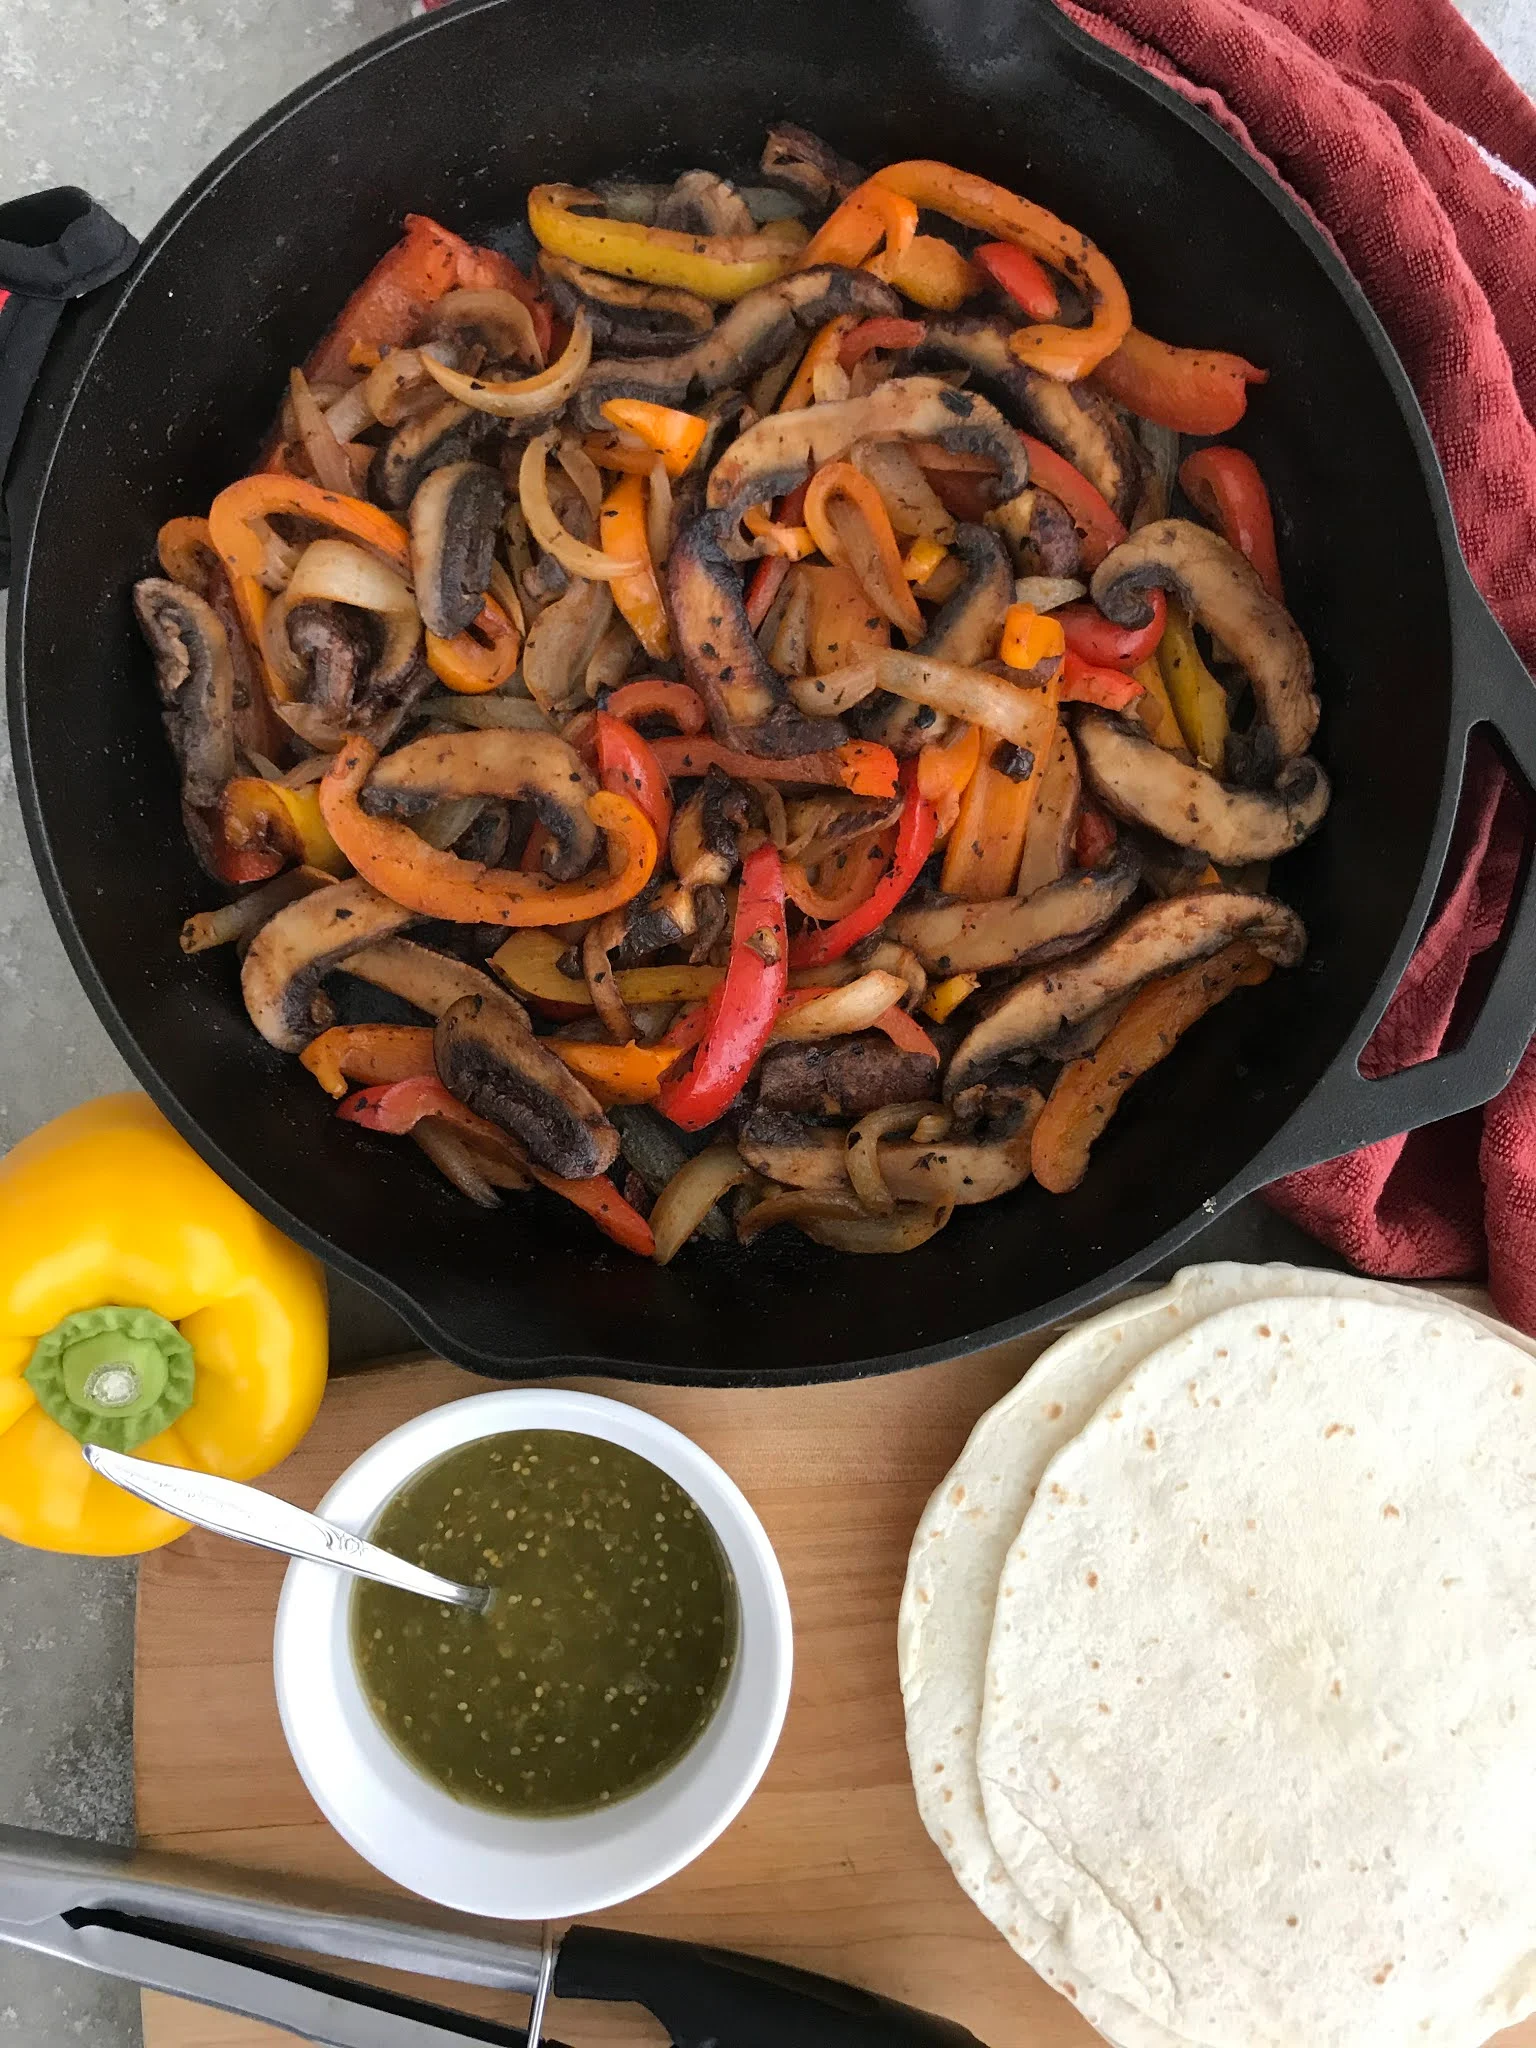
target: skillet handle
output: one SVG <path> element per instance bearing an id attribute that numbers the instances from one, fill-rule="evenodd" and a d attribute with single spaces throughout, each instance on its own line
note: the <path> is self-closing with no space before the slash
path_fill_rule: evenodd
<path id="1" fill-rule="evenodd" d="M 137 242 L 117 220 L 77 187 L 61 187 L 0 204 L 0 482 L 0 589 L 9 581 L 11 548 L 11 459 L 31 394 L 67 306 L 111 281 L 127 268 L 137 251 Z"/>
<path id="2" fill-rule="evenodd" d="M 1266 1179 L 1453 1116 L 1489 1101 L 1506 1086 L 1536 1031 L 1536 863 L 1529 856 L 1508 918 L 1502 958 L 1474 1023 L 1458 1049 L 1389 1076 L 1368 1080 L 1351 1058 L 1330 1071 L 1280 1141 L 1291 1163 L 1266 1167 Z M 1464 571 L 1452 593 L 1453 664 L 1457 682 L 1451 756 L 1463 755 L 1472 730 L 1486 723 L 1499 735 L 1529 788 L 1536 791 L 1536 682 Z"/>

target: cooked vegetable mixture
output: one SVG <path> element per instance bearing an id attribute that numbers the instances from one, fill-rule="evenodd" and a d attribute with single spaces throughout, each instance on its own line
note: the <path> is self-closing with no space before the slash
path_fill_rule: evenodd
<path id="1" fill-rule="evenodd" d="M 687 1493 L 646 1460 L 604 1440 L 568 1432 L 543 1430 L 493 1436 L 465 1445 L 418 1476 L 386 1506 L 371 1535 L 383 1547 L 452 1579 L 499 1589 L 489 1615 L 465 1614 L 383 1586 L 361 1582 L 353 1596 L 353 1641 L 363 1688 L 380 1722 L 411 1761 L 458 1799 L 525 1816 L 583 1812 L 625 1797 L 657 1779 L 693 1744 L 719 1704 L 734 1659 L 737 1627 L 734 1586 L 714 1533 Z"/>
<path id="2" fill-rule="evenodd" d="M 1028 1179 L 1067 1193 L 1127 1090 L 1217 1003 L 1301 959 L 1304 927 L 1267 889 L 1270 864 L 1318 829 L 1331 791 L 1309 748 L 1320 716 L 1308 644 L 1286 608 L 1271 505 L 1252 457 L 1222 442 L 1267 374 L 1234 353 L 1174 346 L 1141 332 L 1109 258 L 1038 205 L 960 167 L 918 159 L 868 173 L 788 124 L 770 131 L 757 184 L 688 169 L 670 185 L 536 186 L 527 197 L 532 271 L 416 215 L 300 369 L 256 469 L 159 534 L 162 572 L 137 587 L 194 848 L 211 876 L 247 892 L 186 924 L 186 951 L 237 942 L 249 1017 L 366 1131 L 410 1138 L 471 1202 L 538 1185 L 580 1208 L 618 1244 L 665 1264 L 696 1236 L 750 1238 L 782 1222 L 845 1252 L 901 1252 Z M 378 1002 L 341 1024 L 324 983 L 334 975 Z"/>

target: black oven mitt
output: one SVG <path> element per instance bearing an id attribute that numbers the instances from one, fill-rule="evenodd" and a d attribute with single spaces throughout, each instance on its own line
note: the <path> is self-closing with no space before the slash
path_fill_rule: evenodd
<path id="1" fill-rule="evenodd" d="M 125 228 L 78 187 L 59 187 L 0 205 L 0 480 L 5 477 L 27 402 L 66 305 L 110 281 L 130 265 L 139 245 Z M 4 503 L 0 498 L 0 588 L 8 580 L 10 564 L 10 526 Z"/>

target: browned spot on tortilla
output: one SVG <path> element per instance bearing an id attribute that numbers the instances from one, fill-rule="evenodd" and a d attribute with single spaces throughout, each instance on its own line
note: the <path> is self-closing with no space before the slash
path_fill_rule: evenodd
<path id="1" fill-rule="evenodd" d="M 1298 1917 L 1294 1915 L 1290 1915 L 1286 1917 L 1286 1925 L 1293 1928 L 1299 1925 Z"/>
<path id="2" fill-rule="evenodd" d="M 1229 1350 L 1225 1347 L 1221 1347 L 1215 1351 L 1214 1356 L 1219 1359 L 1226 1359 L 1229 1355 Z"/>
<path id="3" fill-rule="evenodd" d="M 1256 1334 L 1262 1338 L 1269 1338 L 1272 1334 L 1271 1327 L 1267 1324 L 1262 1324 L 1257 1327 Z"/>
<path id="4" fill-rule="evenodd" d="M 1052 1420 L 1060 1419 L 1064 1411 L 1063 1406 L 1060 1402 L 1052 1402 L 1047 1405 L 1045 1412 L 1047 1419 Z"/>
<path id="5" fill-rule="evenodd" d="M 1401 1519 L 1401 1511 L 1394 1504 L 1388 1503 L 1383 1506 L 1382 1513 L 1383 1518 Z"/>
<path id="6" fill-rule="evenodd" d="M 1110 1715 L 1111 1709 L 1107 1702 L 1101 1700 L 1097 1703 L 1100 1714 L 1105 1715 Z"/>
<path id="7" fill-rule="evenodd" d="M 1331 1694 L 1335 1697 L 1342 1697 L 1342 1692 L 1341 1681 L 1336 1677 L 1330 1688 Z"/>
<path id="8" fill-rule="evenodd" d="M 1340 1422 L 1334 1422 L 1327 1426 L 1324 1432 L 1325 1440 L 1341 1433 L 1353 1436 L 1355 1432 L 1354 1427 Z"/>
<path id="9" fill-rule="evenodd" d="M 1089 1571 L 1086 1575 L 1086 1583 L 1091 1588 L 1096 1588 L 1099 1582 L 1097 1573 L 1093 1571 Z"/>
<path id="10" fill-rule="evenodd" d="M 1524 1389 L 1523 1383 L 1518 1381 L 1513 1384 L 1511 1391 L 1512 1397 L 1519 1398 L 1523 1396 Z"/>
<path id="11" fill-rule="evenodd" d="M 1144 1434 L 1143 1441 L 1144 1447 L 1150 1451 L 1157 1450 L 1157 1439 L 1154 1431 L 1148 1429 Z"/>
<path id="12" fill-rule="evenodd" d="M 1161 1895 L 1155 1895 L 1153 1902 L 1154 1910 L 1160 1912 L 1164 1909 L 1163 1900 Z"/>
<path id="13" fill-rule="evenodd" d="M 949 1498 L 952 1505 L 958 1506 L 962 1504 L 966 1496 L 966 1490 L 963 1484 L 957 1484 L 951 1491 Z"/>

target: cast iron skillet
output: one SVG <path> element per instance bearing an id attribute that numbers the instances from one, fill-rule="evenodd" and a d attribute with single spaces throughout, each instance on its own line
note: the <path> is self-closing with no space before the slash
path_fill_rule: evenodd
<path id="1" fill-rule="evenodd" d="M 505 0 L 467 1 L 377 43 L 285 102 L 220 159 L 159 226 L 123 287 L 107 292 L 45 373 L 25 453 L 34 527 L 20 542 L 10 641 L 11 722 L 32 847 L 65 942 L 97 1009 L 148 1089 L 215 1167 L 282 1227 L 384 1295 L 445 1355 L 496 1375 L 552 1372 L 580 1361 L 632 1378 L 751 1382 L 891 1370 L 977 1347 L 1081 1308 L 1168 1254 L 1219 1211 L 1280 1173 L 1484 1101 L 1502 1086 L 1532 1034 L 1536 890 L 1529 889 L 1480 1017 L 1460 1050 L 1389 1080 L 1366 1083 L 1355 1062 L 1421 930 L 1446 854 L 1469 734 L 1489 724 L 1527 771 L 1536 768 L 1536 690 L 1466 576 L 1428 434 L 1389 342 L 1323 237 L 1229 140 L 1167 90 L 1068 27 L 1044 1 L 850 0 L 831 12 L 817 0 L 579 0 L 542 14 Z M 412 1150 L 337 1124 L 307 1073 L 260 1042 L 244 1014 L 227 954 L 182 959 L 174 935 L 210 892 L 182 839 L 172 769 L 127 601 L 163 517 L 204 506 L 256 447 L 282 383 L 413 208 L 471 230 L 518 219 L 531 181 L 749 165 L 772 117 L 794 117 L 860 160 L 943 157 L 1022 189 L 1086 230 L 1120 266 L 1143 325 L 1182 342 L 1235 346 L 1273 371 L 1237 437 L 1258 457 L 1278 502 L 1289 597 L 1317 653 L 1324 757 L 1338 792 L 1326 829 L 1279 872 L 1312 937 L 1307 965 L 1222 1008 L 1134 1093 L 1072 1197 L 1036 1190 L 958 1215 L 937 1241 L 900 1260 L 845 1259 L 778 1232 L 751 1251 L 695 1247 L 664 1273 L 614 1251 L 560 1204 L 533 1199 L 485 1216 L 437 1181 Z"/>

